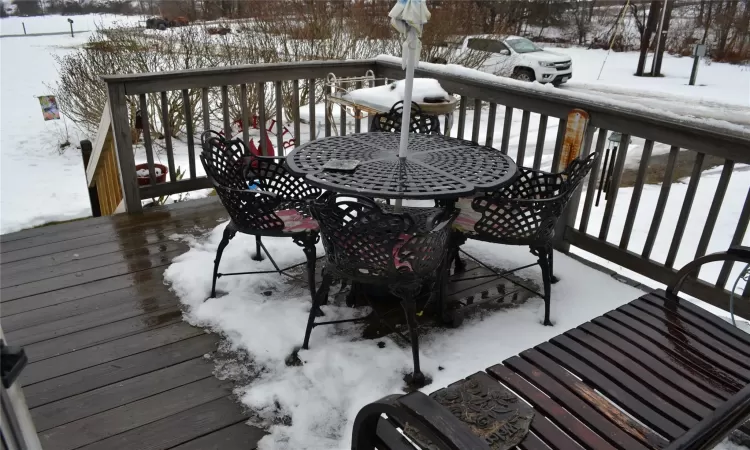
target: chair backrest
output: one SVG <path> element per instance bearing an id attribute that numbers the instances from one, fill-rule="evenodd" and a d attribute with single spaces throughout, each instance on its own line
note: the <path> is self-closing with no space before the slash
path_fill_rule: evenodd
<path id="1" fill-rule="evenodd" d="M 413 133 L 428 134 L 440 134 L 440 125 L 438 116 L 424 113 L 416 102 L 412 102 L 412 107 L 409 128 L 409 132 Z M 393 105 L 389 112 L 376 114 L 373 118 L 370 131 L 401 132 L 402 127 L 403 101 L 399 101 Z"/>
<path id="2" fill-rule="evenodd" d="M 223 205 L 240 231 L 269 230 L 280 230 L 284 229 L 284 223 L 274 212 L 281 200 L 277 196 L 259 189 L 251 190 L 243 173 L 243 157 L 245 153 L 243 143 L 239 140 L 227 140 L 213 132 L 205 132 L 201 138 L 203 150 L 199 156 L 208 177 L 211 181 Z"/>
<path id="3" fill-rule="evenodd" d="M 474 231 L 487 240 L 508 244 L 527 245 L 542 244 L 551 240 L 554 236 L 556 225 L 572 195 L 597 161 L 598 154 L 593 153 L 582 160 L 577 159 L 571 162 L 564 172 L 556 173 L 548 173 L 519 166 L 519 175 L 511 184 L 493 192 L 478 196 L 472 202 L 472 209 L 483 214 L 474 226 Z"/>
<path id="4" fill-rule="evenodd" d="M 398 278 L 411 277 L 418 278 L 430 275 L 441 262 L 450 231 L 449 225 L 453 218 L 437 218 L 438 224 L 433 230 L 416 230 L 414 221 L 408 214 L 386 213 L 373 200 L 364 197 L 340 196 L 329 192 L 312 204 L 312 214 L 318 222 L 328 262 L 334 266 L 334 270 L 355 278 Z"/>

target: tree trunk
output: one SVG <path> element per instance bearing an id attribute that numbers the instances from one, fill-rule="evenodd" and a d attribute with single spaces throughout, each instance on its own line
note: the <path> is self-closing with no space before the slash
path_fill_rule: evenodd
<path id="1" fill-rule="evenodd" d="M 709 0 L 708 4 L 708 8 L 706 18 L 704 22 L 704 30 L 703 35 L 701 41 L 702 45 L 706 43 L 707 38 L 710 28 L 712 20 L 712 14 L 713 4 Z"/>
<path id="2" fill-rule="evenodd" d="M 655 55 L 656 61 L 654 73 L 654 76 L 659 76 L 660 74 L 664 50 L 665 50 L 667 37 L 671 19 L 672 11 L 674 6 L 675 0 L 667 4 L 665 16 L 660 40 L 659 41 L 659 47 Z"/>
<path id="3" fill-rule="evenodd" d="M 698 16 L 696 20 L 697 25 L 702 25 L 703 23 L 704 17 L 704 13 L 706 0 L 701 0 L 700 4 L 700 8 Z"/>
<path id="4" fill-rule="evenodd" d="M 652 0 L 650 7 L 647 22 L 641 39 L 640 54 L 635 76 L 642 76 L 643 74 L 648 51 L 652 35 L 656 27 L 657 20 L 661 7 L 661 2 L 658 0 Z"/>
<path id="5" fill-rule="evenodd" d="M 590 3 L 589 8 L 588 18 L 587 19 L 590 24 L 591 21 L 593 16 L 594 8 L 595 8 L 596 0 L 592 0 Z"/>

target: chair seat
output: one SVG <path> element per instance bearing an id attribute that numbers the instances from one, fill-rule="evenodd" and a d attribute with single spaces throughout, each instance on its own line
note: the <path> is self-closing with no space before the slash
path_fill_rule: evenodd
<path id="1" fill-rule="evenodd" d="M 304 215 L 294 208 L 286 209 L 275 211 L 276 215 L 283 221 L 284 225 L 282 232 L 291 234 L 309 231 L 317 231 L 319 228 L 318 224 L 313 217 Z"/>

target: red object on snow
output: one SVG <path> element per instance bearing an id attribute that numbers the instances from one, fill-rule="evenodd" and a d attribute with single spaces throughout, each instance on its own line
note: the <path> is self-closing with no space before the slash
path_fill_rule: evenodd
<path id="1" fill-rule="evenodd" d="M 164 183 L 166 180 L 168 169 L 167 167 L 161 164 L 154 164 L 154 167 L 161 169 L 161 175 L 156 176 L 156 183 Z M 150 180 L 149 174 L 144 177 L 137 176 L 137 181 L 139 186 L 151 185 Z M 143 169 L 148 170 L 148 163 L 140 164 L 135 165 L 136 171 Z"/>

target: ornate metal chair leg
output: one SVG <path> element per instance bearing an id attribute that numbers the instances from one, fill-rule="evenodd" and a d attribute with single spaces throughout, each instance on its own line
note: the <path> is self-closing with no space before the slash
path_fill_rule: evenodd
<path id="1" fill-rule="evenodd" d="M 317 292 L 313 291 L 312 306 L 308 318 L 305 335 L 302 348 L 307 350 L 309 347 L 309 341 L 312 330 L 315 325 L 315 318 L 318 314 L 317 313 L 323 301 L 327 300 L 329 288 L 332 281 L 332 275 L 324 271 L 320 288 Z M 314 283 L 313 288 L 314 290 Z"/>
<path id="2" fill-rule="evenodd" d="M 551 326 L 550 315 L 551 289 L 551 265 L 549 260 L 549 256 L 546 249 L 537 249 L 537 253 L 539 258 L 539 264 L 541 267 L 543 279 L 544 289 L 545 315 L 543 324 L 546 326 Z"/>
<path id="3" fill-rule="evenodd" d="M 256 251 L 255 255 L 252 256 L 252 259 L 256 261 L 261 261 L 264 259 L 261 250 L 261 236 L 257 235 L 255 236 L 256 240 Z"/>
<path id="4" fill-rule="evenodd" d="M 223 237 L 218 247 L 216 255 L 214 262 L 214 266 L 212 282 L 212 288 L 210 298 L 214 298 L 216 294 L 216 283 L 217 279 L 221 276 L 218 272 L 220 261 L 224 250 L 228 244 L 231 239 L 235 236 L 236 230 L 232 224 L 228 224 L 223 233 Z"/>
<path id="5" fill-rule="evenodd" d="M 556 276 L 555 277 L 554 270 L 553 262 L 554 250 L 552 245 L 548 246 L 548 259 L 550 275 L 550 280 L 553 285 L 561 280 Z"/>
<path id="6" fill-rule="evenodd" d="M 315 281 L 316 259 L 316 249 L 315 245 L 320 235 L 310 235 L 304 238 L 294 241 L 303 247 L 303 251 L 306 257 L 307 262 L 306 267 L 307 271 L 308 285 L 312 300 L 314 301 L 316 296 Z"/>
<path id="7" fill-rule="evenodd" d="M 411 283 L 413 284 L 396 286 L 391 287 L 392 293 L 402 299 L 401 304 L 404 310 L 409 330 L 409 334 L 411 343 L 414 369 L 412 374 L 406 376 L 405 380 L 410 386 L 417 387 L 422 387 L 428 384 L 428 380 L 421 371 L 420 367 L 419 352 L 419 338 L 418 327 L 416 319 L 416 303 L 415 299 L 420 287 L 420 283 Z"/>

